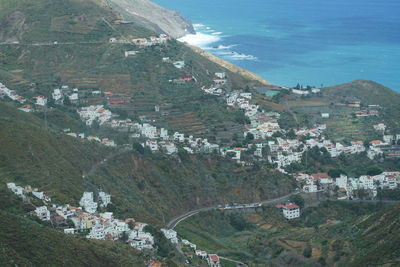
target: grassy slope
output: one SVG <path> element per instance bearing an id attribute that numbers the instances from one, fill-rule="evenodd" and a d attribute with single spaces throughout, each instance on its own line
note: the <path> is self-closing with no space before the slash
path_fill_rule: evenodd
<path id="1" fill-rule="evenodd" d="M 398 263 L 400 248 L 396 241 L 399 235 L 398 229 L 399 219 L 398 213 L 399 205 L 382 208 L 380 206 L 334 202 L 326 202 L 317 207 L 304 210 L 301 220 L 287 222 L 274 207 L 267 208 L 254 214 L 232 216 L 244 218 L 249 223 L 253 223 L 253 227 L 240 231 L 235 228 L 229 214 L 214 211 L 192 217 L 178 226 L 178 233 L 199 245 L 201 249 L 216 252 L 251 263 L 255 266 L 276 265 L 319 266 L 326 264 L 331 266 L 337 263 L 341 266 L 359 266 L 380 265 L 384 263 Z M 312 254 L 310 258 L 304 258 L 303 251 L 307 247 L 312 249 Z M 334 219 L 334 224 L 329 226 L 324 224 L 327 219 Z"/>
<path id="2" fill-rule="evenodd" d="M 383 121 L 390 127 L 393 132 L 398 132 L 400 129 L 400 123 L 398 119 L 400 116 L 400 94 L 390 89 L 371 81 L 358 80 L 353 82 L 327 88 L 323 91 L 328 97 L 337 101 L 343 100 L 347 97 L 354 97 L 360 100 L 364 106 L 373 105 L 379 105 L 383 108 L 382 113 L 379 117 L 379 119 L 373 119 L 375 118 L 358 120 L 361 125 L 364 121 L 370 129 L 373 124 L 379 121 Z M 369 130 L 365 128 L 361 130 Z M 345 127 L 341 128 L 345 130 Z"/>
<path id="3" fill-rule="evenodd" d="M 356 140 L 369 140 L 381 138 L 380 134 L 373 129 L 373 125 L 382 122 L 388 125 L 391 132 L 395 133 L 399 131 L 400 125 L 397 118 L 400 116 L 400 94 L 390 89 L 371 81 L 358 80 L 352 82 L 322 89 L 322 94 L 294 99 L 292 98 L 281 100 L 282 104 L 293 111 L 301 125 L 306 125 L 311 126 L 315 123 L 323 123 L 327 124 L 327 131 L 328 137 L 337 140 L 345 140 L 349 141 Z M 368 105 L 373 105 L 377 104 L 383 107 L 380 116 L 364 117 L 355 117 L 353 113 L 361 108 L 350 107 L 343 105 L 345 99 L 350 97 L 358 99 L 362 102 L 362 109 L 366 109 Z M 325 112 L 330 113 L 330 119 L 321 119 L 321 112 Z"/>
<path id="4" fill-rule="evenodd" d="M 0 158 L 0 181 L 5 182 L 14 181 L 22 185 L 29 184 L 47 191 L 61 201 L 67 201 L 78 200 L 85 186 L 85 182 L 81 175 L 88 172 L 92 165 L 101 160 L 110 152 L 106 149 L 94 144 L 84 143 L 74 138 L 55 132 L 44 129 L 43 121 L 32 115 L 21 112 L 16 110 L 12 107 L 4 104 L 0 104 L 0 145 L 1 149 Z"/>
<path id="5" fill-rule="evenodd" d="M 182 156 L 182 158 L 172 158 L 158 154 L 142 156 L 134 152 L 133 154 L 125 154 L 108 161 L 98 172 L 96 176 L 90 179 L 92 183 L 108 189 L 114 197 L 119 213 L 136 217 L 166 222 L 170 219 L 181 214 L 186 211 L 200 207 L 232 202 L 245 203 L 271 198 L 287 193 L 293 189 L 293 182 L 285 176 L 275 171 L 262 168 L 239 167 L 231 161 L 215 156 Z"/>

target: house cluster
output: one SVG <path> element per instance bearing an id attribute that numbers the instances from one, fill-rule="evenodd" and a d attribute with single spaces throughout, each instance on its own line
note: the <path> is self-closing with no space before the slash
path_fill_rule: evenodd
<path id="1" fill-rule="evenodd" d="M 209 266 L 212 267 L 220 267 L 223 265 L 221 265 L 219 256 L 216 254 L 210 254 L 205 251 L 197 249 L 197 246 L 189 241 L 185 239 L 182 239 L 181 242 L 184 245 L 189 247 L 193 250 L 195 255 L 201 259 L 206 261 Z"/>
<path id="2" fill-rule="evenodd" d="M 204 86 L 199 89 L 204 92 L 206 94 L 218 96 L 222 96 L 224 93 L 223 89 L 222 88 L 214 87 L 212 87 L 208 88 Z"/>
<path id="3" fill-rule="evenodd" d="M 195 82 L 197 82 L 196 78 L 192 75 L 190 74 L 185 74 L 177 78 L 176 78 L 168 81 L 171 82 L 178 84 L 183 84 L 194 81 Z"/>
<path id="4" fill-rule="evenodd" d="M 81 97 L 83 93 L 87 93 L 85 92 L 81 91 L 77 88 L 71 88 L 67 85 L 63 85 L 59 88 L 57 88 L 53 89 L 53 91 L 51 95 L 53 100 L 54 100 L 54 103 L 59 105 L 63 105 L 66 99 L 68 99 L 70 103 L 74 104 L 78 104 Z M 94 90 L 90 93 L 93 95 L 101 95 L 101 92 L 98 90 Z"/>
<path id="5" fill-rule="evenodd" d="M 355 195 L 355 190 L 363 189 L 371 191 L 374 198 L 377 194 L 377 188 L 386 189 L 396 189 L 400 184 L 400 171 L 386 171 L 381 174 L 373 176 L 365 175 L 356 178 L 352 178 L 342 174 L 340 177 L 334 178 L 330 177 L 327 173 L 317 173 L 309 175 L 304 173 L 299 173 L 294 176 L 297 181 L 301 184 L 304 192 L 309 193 L 318 192 L 316 191 L 337 188 L 338 199 L 352 199 Z"/>
<path id="6" fill-rule="evenodd" d="M 111 203 L 111 195 L 101 191 L 98 193 L 97 200 L 95 201 L 93 192 L 84 192 L 79 202 L 80 206 L 76 207 L 68 204 L 62 205 L 52 204 L 50 199 L 44 192 L 37 189 L 33 189 L 29 186 L 22 187 L 18 186 L 14 183 L 7 183 L 7 187 L 14 193 L 25 200 L 29 197 L 27 193 L 31 193 L 34 197 L 43 201 L 44 205 L 35 208 L 33 214 L 43 221 L 52 221 L 55 226 L 66 234 L 80 234 L 92 239 L 107 240 L 116 240 L 120 239 L 125 235 L 128 243 L 133 247 L 140 250 L 149 249 L 153 249 L 154 239 L 150 233 L 145 232 L 144 228 L 147 224 L 136 221 L 132 218 L 121 220 L 114 218 L 113 213 L 109 212 L 97 213 L 98 207 L 105 208 Z M 73 227 L 70 225 L 66 227 L 67 219 L 73 223 Z"/>
<path id="7" fill-rule="evenodd" d="M 213 80 L 215 86 L 219 87 L 227 84 L 228 80 L 227 79 L 226 73 L 224 72 L 218 72 L 216 73 L 215 74 L 215 78 Z"/>
<path id="8" fill-rule="evenodd" d="M 158 37 L 152 36 L 148 38 L 143 38 L 129 39 L 121 37 L 120 38 L 114 37 L 110 38 L 109 41 L 111 43 L 133 44 L 140 47 L 147 47 L 156 45 L 165 44 L 168 40 L 172 39 L 168 35 L 164 34 L 160 34 Z"/>
<path id="9" fill-rule="evenodd" d="M 300 207 L 297 205 L 293 203 L 288 202 L 283 205 L 284 204 L 280 204 L 276 205 L 276 208 L 281 209 L 284 217 L 289 220 L 294 219 L 300 217 Z"/>
<path id="10" fill-rule="evenodd" d="M 103 105 L 92 105 L 87 107 L 83 107 L 78 110 L 78 113 L 82 121 L 84 121 L 88 126 L 92 126 L 93 122 L 97 121 L 100 125 L 102 125 L 112 119 L 112 112 L 109 110 L 105 109 Z"/>
<path id="11" fill-rule="evenodd" d="M 400 140 L 400 134 L 396 134 L 394 135 L 383 135 L 383 141 L 381 140 L 374 140 L 370 141 L 369 146 L 369 148 L 367 152 L 367 156 L 371 159 L 375 159 L 373 158 L 378 157 L 384 156 L 390 158 L 396 158 L 400 157 L 400 145 L 398 145 L 398 144 Z"/>
<path id="12" fill-rule="evenodd" d="M 102 139 L 96 136 L 85 136 L 85 133 L 78 133 L 70 132 L 72 131 L 68 128 L 69 129 L 64 129 L 63 132 L 67 135 L 76 138 L 84 139 L 93 142 L 97 142 L 103 145 L 111 147 L 116 147 L 116 145 L 114 141 L 107 138 L 102 138 Z"/>
<path id="13" fill-rule="evenodd" d="M 7 183 L 7 188 L 9 189 L 15 194 L 25 200 L 27 194 L 31 194 L 36 198 L 40 200 L 42 200 L 46 202 L 50 202 L 51 200 L 51 198 L 43 191 L 36 188 L 33 188 L 29 185 L 28 185 L 24 187 L 19 186 L 14 183 Z"/>
<path id="14" fill-rule="evenodd" d="M 319 88 L 312 88 L 310 87 L 306 88 L 296 87 L 291 89 L 291 92 L 294 94 L 302 96 L 307 96 L 313 94 L 317 94 L 321 92 L 321 89 Z"/>
<path id="15" fill-rule="evenodd" d="M 0 81 L 0 98 L 4 98 L 6 96 L 12 100 L 15 101 L 20 102 L 18 103 L 24 104 L 26 101 L 27 100 L 23 97 L 17 94 L 15 90 L 12 90 L 8 88 L 2 83 Z"/>
<path id="16" fill-rule="evenodd" d="M 300 128 L 302 129 L 297 130 L 295 134 L 298 136 L 305 136 L 314 137 L 318 137 L 322 135 L 324 130 L 326 130 L 326 124 L 321 124 L 323 125 L 316 125 L 312 128 L 310 129 L 304 128 Z"/>

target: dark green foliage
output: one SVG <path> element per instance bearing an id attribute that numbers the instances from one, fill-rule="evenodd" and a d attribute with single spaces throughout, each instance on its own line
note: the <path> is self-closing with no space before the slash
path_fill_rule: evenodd
<path id="1" fill-rule="evenodd" d="M 310 258 L 312 255 L 312 249 L 309 247 L 308 247 L 304 249 L 303 252 L 303 256 L 307 258 Z"/>
<path id="2" fill-rule="evenodd" d="M 145 148 L 139 143 L 136 142 L 132 144 L 133 149 L 138 152 L 142 155 L 145 153 Z"/>
<path id="3" fill-rule="evenodd" d="M 154 246 L 157 250 L 157 255 L 164 258 L 167 257 L 172 257 L 174 254 L 174 248 L 173 246 L 164 235 L 161 231 L 157 229 L 150 225 L 147 225 L 144 229 L 144 231 L 150 233 L 154 238 L 155 243 Z"/>
<path id="4" fill-rule="evenodd" d="M 332 169 L 328 171 L 328 175 L 333 178 L 336 178 L 340 177 L 341 174 L 345 174 L 343 175 L 347 174 L 342 170 L 338 169 Z"/>
<path id="5" fill-rule="evenodd" d="M 304 198 L 299 194 L 295 194 L 297 195 L 291 195 L 289 199 L 292 202 L 296 204 L 301 208 L 303 208 L 305 203 Z"/>
<path id="6" fill-rule="evenodd" d="M 251 223 L 249 223 L 246 219 L 239 215 L 235 214 L 231 214 L 229 217 L 229 221 L 232 226 L 238 231 L 241 231 L 248 230 L 254 227 Z"/>
<path id="7" fill-rule="evenodd" d="M 366 174 L 372 176 L 378 175 L 382 173 L 383 172 L 382 169 L 377 166 L 372 166 L 368 168 Z"/>

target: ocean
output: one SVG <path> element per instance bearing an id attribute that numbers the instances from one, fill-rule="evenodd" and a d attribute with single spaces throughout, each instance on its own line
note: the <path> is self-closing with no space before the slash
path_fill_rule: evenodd
<path id="1" fill-rule="evenodd" d="M 358 79 L 372 80 L 400 92 L 400 0 L 338 0 L 332 1 L 312 0 L 154 0 L 157 4 L 176 11 L 193 22 L 197 34 L 185 36 L 182 40 L 200 47 L 224 59 L 249 70 L 277 85 L 292 86 L 298 84 L 317 86 L 328 86 L 347 82 Z"/>

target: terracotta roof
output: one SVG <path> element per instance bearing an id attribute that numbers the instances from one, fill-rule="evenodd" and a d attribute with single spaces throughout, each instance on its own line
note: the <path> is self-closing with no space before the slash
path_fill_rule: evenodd
<path id="1" fill-rule="evenodd" d="M 218 255 L 214 254 L 210 254 L 208 255 L 210 260 L 214 262 L 219 262 L 219 258 Z"/>
<path id="2" fill-rule="evenodd" d="M 311 177 L 315 180 L 325 179 L 332 178 L 326 173 L 314 173 L 316 174 L 312 174 Z"/>
<path id="3" fill-rule="evenodd" d="M 363 144 L 363 142 L 361 141 L 352 141 L 351 144 Z"/>
<path id="4" fill-rule="evenodd" d="M 297 205 L 293 203 L 285 203 L 285 205 L 279 204 L 274 207 L 280 208 L 289 209 L 297 209 L 301 208 Z"/>

